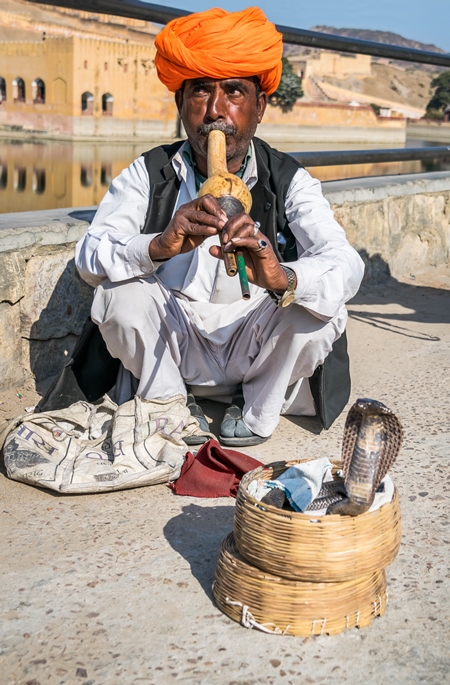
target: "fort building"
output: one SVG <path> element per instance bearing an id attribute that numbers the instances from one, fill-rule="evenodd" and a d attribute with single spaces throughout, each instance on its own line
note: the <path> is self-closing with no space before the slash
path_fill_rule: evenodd
<path id="1" fill-rule="evenodd" d="M 353 55 L 344 55 L 330 51 L 325 51 L 312 55 L 307 55 L 289 56 L 289 61 L 293 64 L 295 73 L 303 78 L 311 78 L 324 76 L 331 76 L 339 79 L 343 79 L 350 76 L 363 77 L 370 77 L 372 74 L 372 59 L 370 55 L 355 54 Z"/>
<path id="2" fill-rule="evenodd" d="M 0 125 L 15 129 L 55 133 L 62 137 L 100 138 L 173 137 L 175 133 L 176 111 L 173 96 L 158 80 L 154 64 L 155 50 L 153 36 L 149 36 L 148 45 L 138 42 L 75 36 L 44 37 L 40 40 L 0 42 Z"/>

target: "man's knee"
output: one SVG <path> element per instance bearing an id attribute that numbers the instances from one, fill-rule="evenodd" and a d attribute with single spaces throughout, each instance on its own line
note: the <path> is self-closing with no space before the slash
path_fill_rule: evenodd
<path id="1" fill-rule="evenodd" d="M 319 343 L 323 341 L 329 344 L 330 348 L 336 338 L 340 336 L 335 320 L 324 321 L 313 315 L 304 308 L 293 305 L 285 308 L 280 308 L 277 312 L 279 319 L 277 326 L 277 333 L 284 335 L 293 339 L 296 338 L 304 344 L 306 339 Z"/>
<path id="2" fill-rule="evenodd" d="M 138 326 L 141 319 L 149 316 L 153 318 L 157 309 L 156 304 L 160 291 L 154 278 L 145 279 L 135 278 L 124 282 L 114 283 L 107 280 L 98 286 L 95 292 L 91 313 L 91 318 L 100 326 L 107 322 L 114 322 L 121 327 L 125 328 Z"/>

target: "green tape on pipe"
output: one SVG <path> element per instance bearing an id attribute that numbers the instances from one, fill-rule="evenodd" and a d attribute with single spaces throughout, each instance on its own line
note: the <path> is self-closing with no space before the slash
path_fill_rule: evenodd
<path id="1" fill-rule="evenodd" d="M 242 294 L 243 299 L 247 300 L 250 299 L 250 294 L 249 283 L 246 271 L 245 261 L 243 253 L 240 251 L 236 251 L 236 257 L 237 265 Z"/>

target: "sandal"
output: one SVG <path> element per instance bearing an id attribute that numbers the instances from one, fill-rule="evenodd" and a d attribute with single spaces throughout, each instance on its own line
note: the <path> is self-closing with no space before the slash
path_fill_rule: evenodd
<path id="1" fill-rule="evenodd" d="M 200 429 L 205 432 L 210 432 L 210 428 L 202 408 L 197 404 L 194 396 L 188 392 L 187 395 L 186 405 L 189 409 L 192 416 L 196 418 L 199 424 Z M 184 438 L 184 442 L 189 446 L 195 446 L 205 444 L 211 437 L 204 435 L 192 435 Z"/>
<path id="2" fill-rule="evenodd" d="M 248 446 L 260 444 L 268 440 L 272 436 L 264 437 L 260 436 L 252 432 L 246 425 L 242 417 L 242 412 L 244 404 L 244 399 L 241 389 L 232 399 L 232 403 L 226 411 L 220 427 L 219 442 L 224 445 L 229 446 Z"/>

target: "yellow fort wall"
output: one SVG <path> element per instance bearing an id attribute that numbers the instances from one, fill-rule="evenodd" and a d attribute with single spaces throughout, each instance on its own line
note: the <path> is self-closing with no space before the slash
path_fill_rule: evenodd
<path id="1" fill-rule="evenodd" d="M 0 43 L 0 76 L 6 80 L 6 101 L 1 102 L 0 113 L 8 112 L 20 116 L 24 114 L 31 114 L 38 117 L 44 114 L 57 114 L 63 116 L 70 116 L 73 110 L 72 85 L 73 39 L 59 38 L 53 38 L 45 41 L 25 42 L 10 42 Z M 32 83 L 37 77 L 44 81 L 46 89 L 46 104 L 34 104 L 32 98 Z M 22 78 L 25 83 L 25 102 L 13 102 L 13 80 L 18 77 Z"/>
<path id="2" fill-rule="evenodd" d="M 74 39 L 74 88 L 76 101 L 81 104 L 81 96 L 84 91 L 90 91 L 94 96 L 94 116 L 102 117 L 102 94 L 109 93 L 114 97 L 113 114 L 114 118 L 131 119 L 164 119 L 175 116 L 173 99 L 158 79 L 153 62 L 155 51 L 152 43 L 147 47 L 139 44 L 121 43 L 91 39 Z M 81 115 L 81 108 L 74 112 L 74 116 Z"/>
<path id="3" fill-rule="evenodd" d="M 0 76 L 6 80 L 6 99 L 0 105 L 0 124 L 22 126 L 26 129 L 49 131 L 70 135 L 133 135 L 151 128 L 152 122 L 158 131 L 172 136 L 175 130 L 176 110 L 173 97 L 158 80 L 153 62 L 155 51 L 151 36 L 148 45 L 123 41 L 103 40 L 79 37 L 51 37 L 46 40 L 31 42 L 10 42 L 0 43 Z M 45 103 L 35 104 L 32 99 L 32 82 L 39 77 L 45 84 Z M 13 80 L 19 77 L 25 81 L 26 102 L 13 102 Z M 84 92 L 90 92 L 94 98 L 92 112 L 82 112 L 81 99 Z M 113 97 L 112 112 L 102 112 L 102 97 L 108 93 Z"/>

